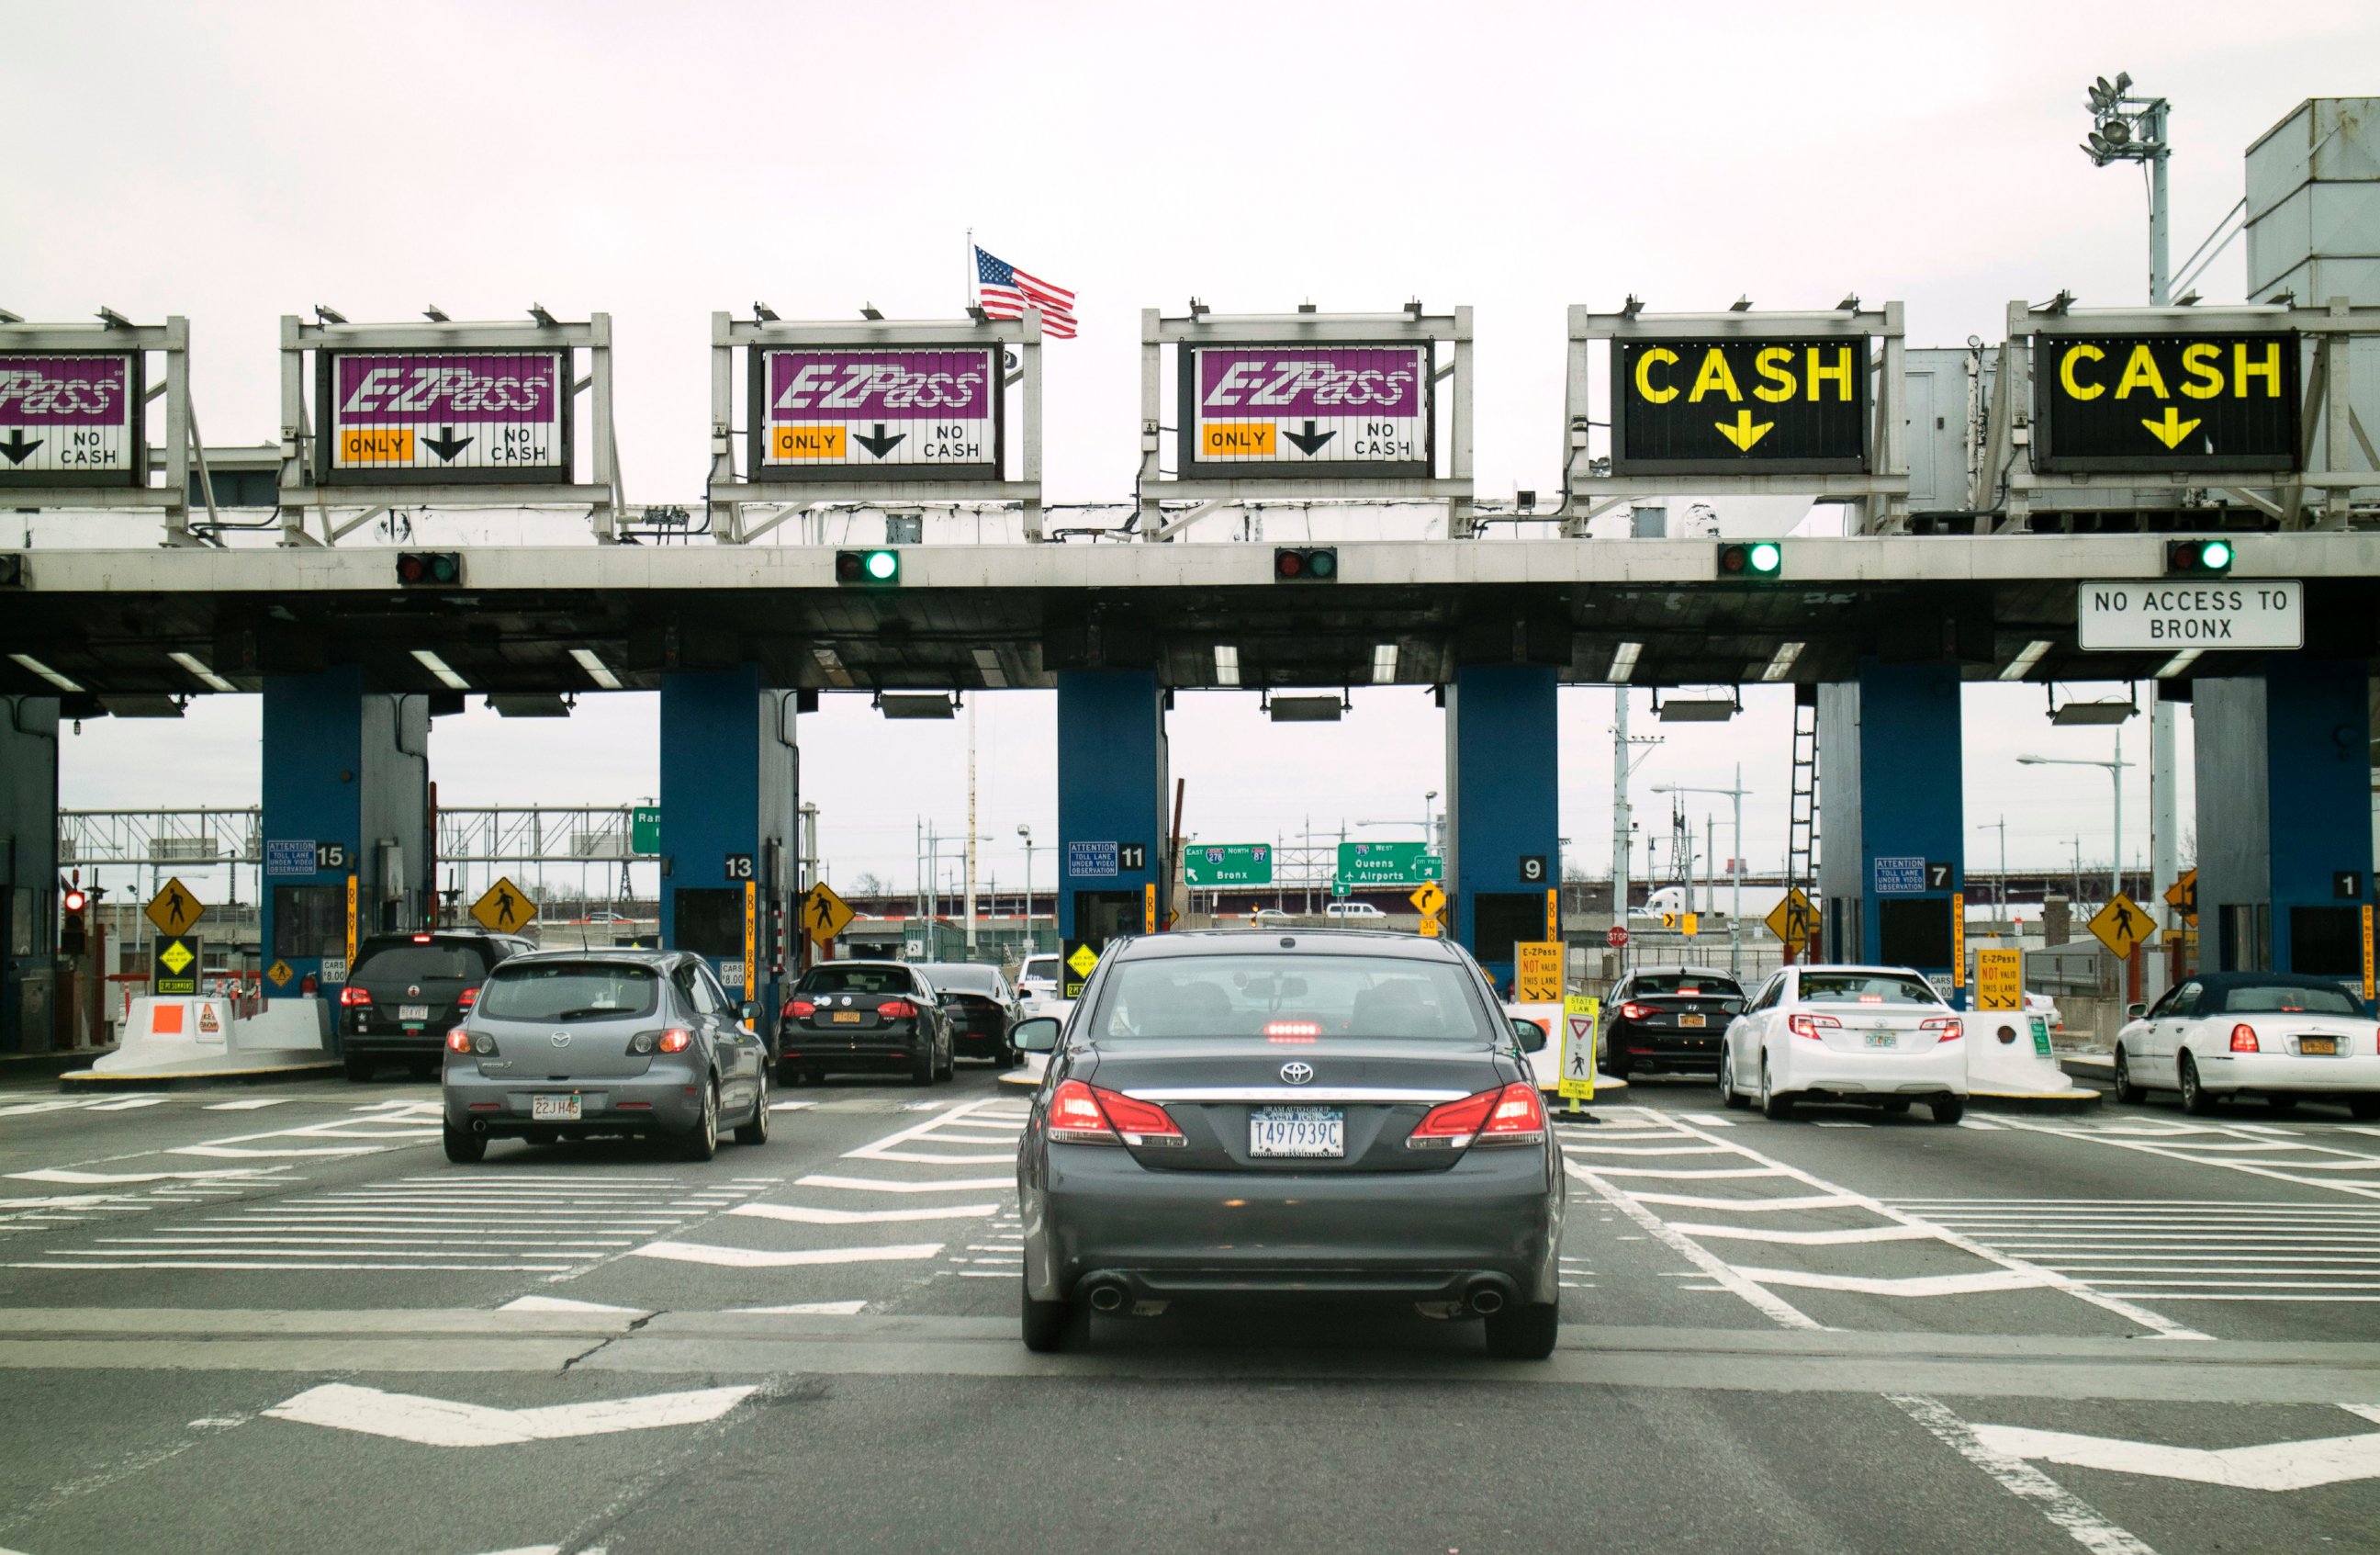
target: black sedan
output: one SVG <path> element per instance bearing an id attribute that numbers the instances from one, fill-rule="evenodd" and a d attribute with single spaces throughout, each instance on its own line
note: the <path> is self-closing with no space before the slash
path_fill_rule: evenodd
<path id="1" fill-rule="evenodd" d="M 1605 1072 L 1622 1079 L 1633 1073 L 1654 1070 L 1718 1074 L 1723 1038 L 1731 1018 L 1742 1011 L 1744 1001 L 1740 986 L 1725 974 L 1692 966 L 1640 967 L 1622 978 L 1607 1002 Z"/>
<path id="2" fill-rule="evenodd" d="M 952 1077 L 953 1052 L 950 1024 L 933 983 L 918 970 L 902 963 L 851 961 L 818 965 L 803 974 L 783 1005 L 779 1025 L 778 1070 L 780 1083 L 816 1082 L 832 1071 L 902 1071 L 919 1086 Z"/>
<path id="3" fill-rule="evenodd" d="M 346 1075 L 353 1080 L 370 1080 L 382 1061 L 402 1059 L 418 1079 L 439 1073 L 447 1031 L 468 1016 L 479 990 L 494 966 L 535 947 L 522 938 L 471 929 L 374 934 L 364 940 L 338 998 L 338 1031 Z"/>
<path id="4" fill-rule="evenodd" d="M 916 968 L 927 976 L 938 990 L 951 1027 L 953 1047 L 959 1055 L 988 1059 L 1002 1070 L 1014 1067 L 1018 1060 L 1010 1037 L 1020 1013 L 1016 999 L 998 966 L 971 963 L 920 963 Z"/>
<path id="5" fill-rule="evenodd" d="M 1354 930 L 1264 930 L 1158 934 L 1112 944 L 1088 981 L 1061 1039 L 1056 1020 L 1032 1017 L 1016 1027 L 1019 1047 L 1052 1054 L 1022 1140 L 1017 1165 L 1025 1238 L 1024 1342 L 1036 1351 L 1062 1348 L 1093 1313 L 1143 1312 L 1157 1304 L 1264 1294 L 1411 1303 L 1430 1318 L 1484 1319 L 1489 1352 L 1521 1359 L 1549 1355 L 1558 1333 L 1557 1259 L 1565 1192 L 1561 1164 L 1525 1054 L 1545 1043 L 1538 1027 L 1505 1017 L 1475 961 L 1447 941 Z"/>

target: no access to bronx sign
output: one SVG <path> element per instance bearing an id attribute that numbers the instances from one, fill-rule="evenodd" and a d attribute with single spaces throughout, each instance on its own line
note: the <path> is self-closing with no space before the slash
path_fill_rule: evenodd
<path id="1" fill-rule="evenodd" d="M 2297 580 L 2223 580 L 2217 581 L 2084 582 L 2078 589 L 2078 640 L 2083 650 L 2125 651 L 2250 650 L 2296 650 L 2304 643 L 2302 584 Z"/>

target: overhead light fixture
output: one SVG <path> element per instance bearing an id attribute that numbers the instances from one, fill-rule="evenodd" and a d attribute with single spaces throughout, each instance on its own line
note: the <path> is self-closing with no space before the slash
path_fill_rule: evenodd
<path id="1" fill-rule="evenodd" d="M 1621 642 L 1616 652 L 1606 678 L 1614 685 L 1626 684 L 1631 678 L 1643 649 L 1643 644 L 1632 641 Z"/>
<path id="2" fill-rule="evenodd" d="M 498 693 L 488 696 L 485 703 L 504 718 L 564 718 L 569 715 L 569 708 L 559 695 L 548 693 Z"/>
<path id="3" fill-rule="evenodd" d="M 1375 685 L 1393 684 L 1396 680 L 1399 654 L 1399 646 L 1391 642 L 1376 646 L 1372 662 L 1372 680 Z"/>
<path id="4" fill-rule="evenodd" d="M 1190 315 L 1194 320 L 1202 318 L 1209 312 L 1208 305 L 1194 295 L 1188 304 Z"/>
<path id="5" fill-rule="evenodd" d="M 470 685 L 435 652 L 426 649 L 412 650 L 412 656 L 436 677 L 446 688 L 458 691 L 470 689 Z"/>
<path id="6" fill-rule="evenodd" d="M 2193 649 L 2179 652 L 2155 672 L 2155 678 L 2167 679 L 2180 675 L 2200 658 L 2203 650 Z"/>
<path id="7" fill-rule="evenodd" d="M 1806 645 L 1802 642 L 1789 642 L 1781 644 L 1761 674 L 1765 682 L 1775 682 L 1782 680 L 1789 675 L 1795 662 Z"/>
<path id="8" fill-rule="evenodd" d="M 1339 722 L 1343 711 L 1342 699 L 1338 695 L 1318 696 L 1270 697 L 1267 708 L 1273 722 Z"/>
<path id="9" fill-rule="evenodd" d="M 1735 302 L 1730 305 L 1730 311 L 1738 312 L 1748 312 L 1753 306 L 1752 301 L 1747 295 L 1741 295 Z"/>
<path id="10" fill-rule="evenodd" d="M 1656 710 L 1659 722 L 1725 722 L 1730 720 L 1738 708 L 1731 699 L 1672 699 L 1658 703 Z"/>
<path id="11" fill-rule="evenodd" d="M 855 685 L 854 678 L 835 650 L 825 646 L 819 646 L 812 649 L 813 656 L 832 684 L 840 688 L 852 688 Z"/>
<path id="12" fill-rule="evenodd" d="M 10 659 L 24 669 L 63 691 L 80 694 L 85 688 L 71 678 L 53 669 L 38 659 L 29 654 L 12 653 Z"/>
<path id="13" fill-rule="evenodd" d="M 860 310 L 863 319 L 871 322 L 881 322 L 886 316 L 870 302 L 865 302 Z"/>
<path id="14" fill-rule="evenodd" d="M 952 720 L 955 715 L 954 697 L 948 693 L 879 693 L 875 703 L 887 720 Z"/>
<path id="15" fill-rule="evenodd" d="M 1009 683 L 996 650 L 986 648 L 978 648 L 973 650 L 973 656 L 978 671 L 986 685 L 991 687 L 1005 687 Z"/>
<path id="16" fill-rule="evenodd" d="M 2034 667 L 2055 646 L 2051 640 L 2036 639 L 2030 642 L 2000 673 L 1998 678 L 2003 681 L 2016 681 L 2024 679 Z"/>
<path id="17" fill-rule="evenodd" d="M 601 688 L 608 690 L 622 689 L 622 683 L 617 676 L 591 649 L 577 648 L 569 650 L 573 659 Z"/>
<path id="18" fill-rule="evenodd" d="M 1241 684 L 1238 650 L 1234 645 L 1218 644 L 1213 650 L 1215 680 L 1221 686 L 1237 686 Z"/>
<path id="19" fill-rule="evenodd" d="M 2134 703 L 2106 701 L 2085 702 L 2070 702 L 2055 709 L 2050 717 L 2053 725 L 2064 726 L 2120 724 L 2132 717 L 2138 710 Z"/>
<path id="20" fill-rule="evenodd" d="M 107 329 L 118 329 L 133 327 L 130 320 L 113 309 L 103 305 L 97 311 L 97 316 Z"/>
<path id="21" fill-rule="evenodd" d="M 1847 313 L 1856 313 L 1860 307 L 1860 299 L 1856 292 L 1849 292 L 1837 305 L 1838 310 Z"/>
<path id="22" fill-rule="evenodd" d="M 234 684 L 217 674 L 194 655 L 185 651 L 176 650 L 168 653 L 169 659 L 210 688 L 221 692 L 235 692 L 237 688 Z"/>
<path id="23" fill-rule="evenodd" d="M 103 696 L 102 705 L 108 716 L 134 719 L 178 719 L 184 717 L 184 699 L 168 695 Z"/>
<path id="24" fill-rule="evenodd" d="M 441 323 L 451 322 L 448 315 L 433 302 L 423 310 L 423 317 L 430 322 Z"/>

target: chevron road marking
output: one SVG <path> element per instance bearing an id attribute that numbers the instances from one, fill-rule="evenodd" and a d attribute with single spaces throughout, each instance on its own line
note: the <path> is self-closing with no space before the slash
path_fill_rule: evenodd
<path id="1" fill-rule="evenodd" d="M 313 1388 L 263 1412 L 266 1417 L 399 1440 L 432 1447 L 483 1447 L 516 1444 L 707 1422 L 719 1417 L 758 1390 L 747 1385 L 520 1409 L 499 1408 L 344 1384 L 328 1384 Z"/>

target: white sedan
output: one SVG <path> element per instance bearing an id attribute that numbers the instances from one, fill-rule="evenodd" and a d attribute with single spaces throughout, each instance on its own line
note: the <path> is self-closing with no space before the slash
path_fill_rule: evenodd
<path id="1" fill-rule="evenodd" d="M 2307 1095 L 2345 1104 L 2360 1121 L 2380 1118 L 2380 1028 L 2340 980 L 2291 972 L 2203 973 L 2176 986 L 2148 1009 L 2134 1005 L 2117 1040 L 2114 1086 L 2119 1101 L 2138 1103 L 2151 1087 L 2179 1090 L 2185 1112 L 2204 1115 L 2218 1099 L 2251 1092 L 2283 1112 Z"/>
<path id="2" fill-rule="evenodd" d="M 1722 1100 L 1730 1108 L 1742 1108 L 1755 1097 L 1766 1117 L 1785 1119 L 1799 1100 L 1857 1103 L 1904 1112 L 1913 1101 L 1925 1101 L 1936 1123 L 1955 1124 L 1963 1114 L 1968 1089 L 1963 1023 L 1922 975 L 1907 968 L 1817 965 L 1785 967 L 1774 975 L 1727 1028 L 1718 1075 Z"/>

